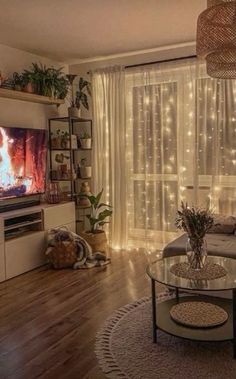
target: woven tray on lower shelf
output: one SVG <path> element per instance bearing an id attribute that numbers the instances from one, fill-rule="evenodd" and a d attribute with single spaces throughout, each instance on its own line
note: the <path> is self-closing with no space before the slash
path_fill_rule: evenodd
<path id="1" fill-rule="evenodd" d="M 170 313 L 172 319 L 178 323 L 188 327 L 197 328 L 209 328 L 222 325 L 227 321 L 228 315 L 226 311 L 222 308 L 214 304 L 201 301 L 190 301 L 188 302 L 182 302 L 175 305 L 171 308 Z"/>

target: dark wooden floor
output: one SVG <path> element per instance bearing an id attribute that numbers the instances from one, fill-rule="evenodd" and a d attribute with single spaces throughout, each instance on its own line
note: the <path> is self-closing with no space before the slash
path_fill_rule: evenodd
<path id="1" fill-rule="evenodd" d="M 44 267 L 13 279 L 0 285 L 0 379 L 32 379 L 36 378 L 51 379 L 69 378 L 74 379 L 103 379 L 104 377 L 98 366 L 94 352 L 95 335 L 107 317 L 116 309 L 132 301 L 150 294 L 149 282 L 145 273 L 147 262 L 145 254 L 135 251 L 129 252 L 114 252 L 112 256 L 112 264 L 108 267 L 81 271 L 65 270 L 55 271 Z"/>

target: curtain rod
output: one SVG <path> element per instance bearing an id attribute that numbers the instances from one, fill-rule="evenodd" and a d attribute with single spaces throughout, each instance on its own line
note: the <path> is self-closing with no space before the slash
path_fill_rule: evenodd
<path id="1" fill-rule="evenodd" d="M 187 56 L 175 58 L 166 59 L 157 61 L 153 61 L 145 63 L 136 64 L 130 65 L 125 66 L 126 70 L 128 68 L 132 68 L 137 67 L 149 65 L 161 63 L 167 63 L 169 62 L 181 60 L 188 59 L 196 58 L 198 56 L 194 55 L 190 55 L 192 56 Z"/>
<path id="2" fill-rule="evenodd" d="M 130 65 L 125 66 L 125 69 L 139 67 L 149 65 L 163 63 L 167 63 L 169 62 L 182 60 L 186 59 L 190 59 L 197 58 L 197 56 L 195 55 L 189 55 L 191 56 L 186 56 L 174 58 L 166 59 L 157 61 L 153 61 L 145 63 L 136 64 Z M 89 74 L 91 73 L 91 70 L 90 70 L 86 73 Z"/>

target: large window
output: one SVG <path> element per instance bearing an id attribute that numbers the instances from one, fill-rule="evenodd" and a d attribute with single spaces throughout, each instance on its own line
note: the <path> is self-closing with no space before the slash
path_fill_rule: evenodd
<path id="1" fill-rule="evenodd" d="M 127 145 L 129 160 L 128 188 L 129 208 L 129 233 L 131 237 L 143 236 L 152 238 L 158 231 L 173 232 L 175 228 L 174 221 L 178 205 L 181 200 L 206 206 L 211 205 L 215 210 L 225 213 L 231 212 L 235 209 L 236 190 L 234 190 L 236 183 L 236 106 L 235 99 L 236 87 L 234 82 L 214 80 L 203 75 L 198 76 L 195 69 L 189 72 L 189 68 L 182 67 L 178 70 L 176 69 L 156 73 L 152 70 L 149 74 L 136 73 L 128 79 Z"/>

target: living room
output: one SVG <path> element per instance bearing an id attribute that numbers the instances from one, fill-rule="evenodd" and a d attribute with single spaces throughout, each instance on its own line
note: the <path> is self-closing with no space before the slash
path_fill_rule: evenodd
<path id="1" fill-rule="evenodd" d="M 236 366 L 236 189 L 236 1 L 228 0 L 134 0 L 130 1 L 100 0 L 43 0 L 36 2 L 25 0 L 2 0 L 0 20 L 0 315 L 0 378 L 84 379 L 127 378 L 133 379 L 206 378 L 212 379 L 235 378 Z"/>

